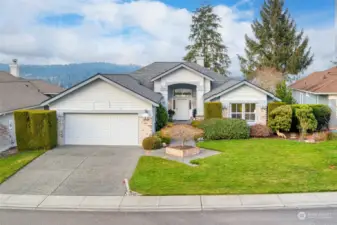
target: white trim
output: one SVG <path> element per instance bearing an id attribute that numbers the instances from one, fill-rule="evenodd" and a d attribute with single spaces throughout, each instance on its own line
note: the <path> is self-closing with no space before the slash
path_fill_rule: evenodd
<path id="1" fill-rule="evenodd" d="M 200 71 L 194 70 L 194 69 L 183 64 L 180 64 L 175 67 L 155 77 L 151 79 L 151 82 L 153 82 L 159 79 L 160 78 L 165 76 L 179 69 L 184 68 L 188 70 L 196 73 L 204 78 L 205 78 L 211 81 L 213 81 L 215 80 L 211 78 L 199 72 Z"/>
<path id="2" fill-rule="evenodd" d="M 58 110 L 58 113 L 63 114 L 142 114 L 148 111 L 148 110 L 112 110 Z"/>
<path id="3" fill-rule="evenodd" d="M 265 94 L 278 101 L 282 101 L 281 100 L 272 94 L 262 89 L 251 83 L 246 81 L 243 81 L 239 83 L 219 93 L 210 97 L 206 98 L 205 101 L 209 101 L 213 99 L 221 96 L 245 84 L 248 85 L 248 86 L 260 91 L 261 92 Z"/>
<path id="4" fill-rule="evenodd" d="M 300 104 L 303 104 L 304 102 L 304 93 L 300 92 Z"/>
<path id="5" fill-rule="evenodd" d="M 246 121 L 249 124 L 256 124 L 258 118 L 257 117 L 257 110 L 256 112 L 258 104 L 257 102 L 236 102 L 234 101 L 229 103 L 229 118 L 232 118 L 232 104 L 241 104 L 242 106 L 241 119 Z M 245 104 L 255 104 L 255 109 L 254 111 L 255 119 L 254 121 L 248 120 L 245 119 L 246 112 L 245 109 Z M 234 114 L 239 114 L 236 112 L 234 112 Z M 252 114 L 250 111 L 248 114 Z"/>
<path id="6" fill-rule="evenodd" d="M 132 95 L 137 97 L 141 99 L 151 103 L 152 105 L 159 106 L 159 104 L 152 101 L 130 90 L 110 80 L 99 74 L 95 76 L 67 90 L 54 97 L 51 98 L 42 103 L 41 106 L 49 105 L 51 103 L 61 98 L 90 83 L 96 80 L 100 79 L 108 83 L 125 91 Z"/>

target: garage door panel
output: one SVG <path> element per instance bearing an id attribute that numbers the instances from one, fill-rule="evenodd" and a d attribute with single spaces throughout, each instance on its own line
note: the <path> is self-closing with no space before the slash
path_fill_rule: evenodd
<path id="1" fill-rule="evenodd" d="M 133 114 L 66 114 L 65 121 L 65 143 L 71 145 L 138 145 L 138 116 Z"/>

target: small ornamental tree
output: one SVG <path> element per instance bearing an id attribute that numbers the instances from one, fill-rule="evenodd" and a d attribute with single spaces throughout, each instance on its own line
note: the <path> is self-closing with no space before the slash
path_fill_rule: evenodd
<path id="1" fill-rule="evenodd" d="M 157 106 L 156 115 L 156 131 L 158 131 L 162 129 L 164 127 L 165 127 L 168 122 L 168 113 L 165 108 L 161 103 L 158 108 Z"/>
<path id="2" fill-rule="evenodd" d="M 277 97 L 283 101 L 281 102 L 284 102 L 288 104 L 296 104 L 296 100 L 294 99 L 292 95 L 292 91 L 291 89 L 287 87 L 286 81 L 282 81 L 281 83 L 277 84 L 275 93 L 276 97 Z"/>
<path id="3" fill-rule="evenodd" d="M 185 146 L 186 141 L 194 139 L 196 136 L 200 136 L 203 134 L 203 130 L 194 127 L 189 125 L 183 124 L 179 124 L 171 127 L 168 127 L 162 130 L 162 132 L 164 136 L 168 136 L 172 139 L 179 140 L 181 141 L 181 145 L 182 147 Z"/>
<path id="4" fill-rule="evenodd" d="M 274 131 L 289 131 L 291 127 L 292 119 L 292 110 L 291 106 L 287 105 L 283 105 L 285 106 L 280 106 L 270 112 L 270 119 L 269 124 L 270 128 Z"/>
<path id="5" fill-rule="evenodd" d="M 312 108 L 306 105 L 302 105 L 301 107 L 297 109 L 295 113 L 298 120 L 299 121 L 298 128 L 301 132 L 301 135 L 302 139 L 305 137 L 308 130 L 316 130 L 317 126 L 317 121 L 314 116 Z"/>

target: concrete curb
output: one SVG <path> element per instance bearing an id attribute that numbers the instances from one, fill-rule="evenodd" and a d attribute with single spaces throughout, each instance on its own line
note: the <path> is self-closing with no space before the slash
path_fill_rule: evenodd
<path id="1" fill-rule="evenodd" d="M 319 208 L 330 208 L 337 207 L 337 192 L 326 192 L 324 193 L 279 194 L 255 195 L 230 195 L 208 196 L 61 196 L 29 195 L 12 195 L 0 194 L 0 209 L 40 210 L 55 211 L 99 211 L 104 212 L 108 211 L 115 212 L 149 212 L 182 211 L 227 211 L 250 210 L 298 209 Z"/>

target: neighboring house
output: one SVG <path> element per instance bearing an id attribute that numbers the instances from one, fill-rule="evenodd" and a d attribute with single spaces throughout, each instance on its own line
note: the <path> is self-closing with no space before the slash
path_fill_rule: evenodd
<path id="1" fill-rule="evenodd" d="M 315 72 L 309 75 L 304 78 L 297 81 L 289 86 L 293 91 L 293 96 L 297 102 L 297 103 L 302 104 L 323 104 L 327 105 L 331 108 L 332 112 L 330 123 L 330 128 L 334 129 L 337 128 L 337 116 L 336 111 L 337 103 L 336 105 L 337 95 L 337 67 L 334 67 L 324 71 Z"/>
<path id="2" fill-rule="evenodd" d="M 10 65 L 10 73 L 6 72 L 0 71 L 0 123 L 6 126 L 8 128 L 11 138 L 0 136 L 0 152 L 9 148 L 10 147 L 15 146 L 16 142 L 15 133 L 14 127 L 15 129 L 13 114 L 14 111 L 19 109 L 36 108 L 41 108 L 41 103 L 50 98 L 50 96 L 54 96 L 63 91 L 64 89 L 60 87 L 53 85 L 41 80 L 32 80 L 21 78 L 19 71 L 19 66 L 16 60 L 13 60 L 13 64 Z"/>
<path id="3" fill-rule="evenodd" d="M 248 123 L 253 124 L 257 123 L 266 124 L 266 111 L 268 101 L 279 100 L 272 94 L 246 81 L 229 78 L 214 72 L 195 63 L 179 62 L 155 62 L 130 74 L 113 75 L 103 74 L 98 74 L 46 101 L 42 105 L 58 112 L 59 144 L 82 145 L 140 145 L 144 138 L 155 132 L 155 119 L 156 107 L 161 103 L 167 108 L 175 111 L 174 120 L 188 120 L 192 117 L 193 109 L 196 109 L 198 117 L 204 117 L 204 102 L 211 101 L 221 101 L 223 105 L 223 117 L 246 119 Z M 199 64 L 203 64 L 202 59 L 198 59 Z"/>

